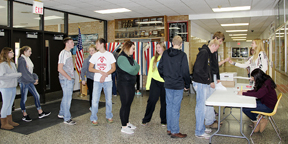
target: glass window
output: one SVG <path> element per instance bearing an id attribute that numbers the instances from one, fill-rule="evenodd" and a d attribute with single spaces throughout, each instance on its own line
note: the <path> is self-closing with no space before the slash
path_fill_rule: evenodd
<path id="1" fill-rule="evenodd" d="M 30 5 L 27 5 L 15 2 L 13 2 L 13 27 L 16 28 L 23 28 L 28 29 L 39 30 L 39 28 L 40 18 L 38 14 L 33 14 L 32 9 L 34 8 Z"/>
<path id="2" fill-rule="evenodd" d="M 44 31 L 60 32 L 64 33 L 64 13 L 51 10 L 45 9 L 44 10 Z"/>
<path id="3" fill-rule="evenodd" d="M 280 28 L 276 31 L 275 38 L 275 67 L 276 69 L 281 71 L 285 71 L 285 43 L 284 26 Z"/>
<path id="4" fill-rule="evenodd" d="M 284 54 L 286 61 L 286 63 L 284 65 L 284 70 L 287 74 L 288 57 L 288 51 L 287 53 L 288 49 L 287 47 L 288 47 L 287 41 L 288 42 L 287 40 L 288 36 L 288 22 L 286 22 L 286 37 L 285 35 L 286 41 L 286 45 L 285 43 L 286 47 L 285 45 L 286 52 L 286 56 L 285 54 L 285 50 L 284 49 Z"/>
<path id="5" fill-rule="evenodd" d="M 69 30 L 68 35 L 73 39 L 75 44 L 74 47 L 72 54 L 75 55 L 76 55 L 77 44 L 78 36 L 78 27 L 80 27 L 82 41 L 82 45 L 84 50 L 84 56 L 85 58 L 88 57 L 89 53 L 88 51 L 91 44 L 95 44 L 95 41 L 99 38 L 104 38 L 104 22 L 93 19 L 82 17 L 70 14 L 69 13 L 68 18 L 69 19 L 68 24 Z"/>
<path id="6" fill-rule="evenodd" d="M 7 1 L 2 1 L 4 0 L 0 1 L 0 14 L 1 12 L 0 17 L 0 25 L 5 26 L 7 26 L 7 8 L 8 4 L 7 6 Z"/>

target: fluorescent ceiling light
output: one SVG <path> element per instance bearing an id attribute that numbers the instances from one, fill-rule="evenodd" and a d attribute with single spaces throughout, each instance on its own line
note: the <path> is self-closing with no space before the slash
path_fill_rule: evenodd
<path id="1" fill-rule="evenodd" d="M 46 16 L 45 15 L 44 20 L 51 20 L 58 19 L 62 19 L 64 17 L 61 17 L 53 15 L 54 16 Z M 36 17 L 38 18 L 33 18 L 39 20 L 40 20 L 40 17 Z"/>
<path id="2" fill-rule="evenodd" d="M 233 39 L 233 41 L 236 41 L 245 40 L 247 39 Z"/>
<path id="3" fill-rule="evenodd" d="M 250 24 L 248 23 L 233 23 L 229 24 L 221 24 L 221 26 L 246 26 Z"/>
<path id="4" fill-rule="evenodd" d="M 229 34 L 229 36 L 246 36 L 248 34 Z"/>
<path id="5" fill-rule="evenodd" d="M 275 33 L 278 34 L 285 34 L 283 33 Z"/>
<path id="6" fill-rule="evenodd" d="M 150 24 L 153 23 L 151 24 L 158 23 L 164 23 L 161 21 L 148 21 L 146 22 L 136 22 L 139 24 Z"/>
<path id="7" fill-rule="evenodd" d="M 243 38 L 247 38 L 245 37 L 231 37 L 232 39 L 236 39 L 241 38 L 239 39 Z"/>
<path id="8" fill-rule="evenodd" d="M 252 42 L 252 40 L 246 40 L 246 42 Z"/>
<path id="9" fill-rule="evenodd" d="M 178 27 L 169 27 L 169 29 L 181 29 Z"/>
<path id="10" fill-rule="evenodd" d="M 249 30 L 226 30 L 226 32 L 247 32 Z"/>
<path id="11" fill-rule="evenodd" d="M 16 25 L 12 27 L 16 28 L 20 28 L 25 27 L 27 26 Z"/>
<path id="12" fill-rule="evenodd" d="M 249 6 L 242 6 L 238 7 L 226 7 L 216 8 L 212 8 L 213 12 L 220 12 L 235 11 L 249 10 L 252 8 Z"/>
<path id="13" fill-rule="evenodd" d="M 6 8 L 5 7 L 0 5 L 0 9 L 2 8 Z"/>
<path id="14" fill-rule="evenodd" d="M 275 36 L 278 37 L 285 37 L 283 36 Z"/>
<path id="15" fill-rule="evenodd" d="M 131 10 L 124 8 L 116 8 L 118 9 L 113 9 L 101 10 L 93 11 L 95 12 L 103 14 L 116 13 L 126 12 L 130 12 Z"/>

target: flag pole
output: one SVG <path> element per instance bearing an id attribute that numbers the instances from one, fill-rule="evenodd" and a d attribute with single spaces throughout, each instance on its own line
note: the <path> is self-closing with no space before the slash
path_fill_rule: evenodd
<path id="1" fill-rule="evenodd" d="M 81 65 L 81 66 L 78 70 L 78 67 L 76 65 L 77 62 L 75 62 L 76 71 L 77 71 L 79 77 L 80 91 L 80 95 L 77 96 L 79 97 L 83 97 L 87 95 L 83 94 L 83 87 L 81 77 L 81 69 L 83 65 L 84 59 L 84 53 L 82 58 L 81 56 L 80 57 L 78 56 L 78 58 L 76 53 L 76 59 L 80 60 L 79 59 L 79 58 L 83 59 Z M 78 38 L 77 51 L 79 56 L 80 54 L 81 55 L 81 53 L 79 49 L 81 49 L 82 46 L 82 50 L 83 52 L 82 42 L 81 33 L 80 29 L 81 30 L 80 26 L 78 26 Z"/>

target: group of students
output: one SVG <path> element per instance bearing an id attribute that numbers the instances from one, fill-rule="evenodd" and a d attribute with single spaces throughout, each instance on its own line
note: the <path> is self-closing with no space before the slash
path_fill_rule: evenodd
<path id="1" fill-rule="evenodd" d="M 252 45 L 254 52 L 253 56 L 244 64 L 235 63 L 229 58 L 218 63 L 218 55 L 217 51 L 219 47 L 225 39 L 224 33 L 216 32 L 208 44 L 204 44 L 199 50 L 193 69 L 193 86 L 196 91 L 196 105 L 195 109 L 196 123 L 195 136 L 201 138 L 210 139 L 211 128 L 217 128 L 218 122 L 215 118 L 214 108 L 211 106 L 206 106 L 205 102 L 215 90 L 215 83 L 220 83 L 219 66 L 226 62 L 242 68 L 250 67 L 251 79 L 255 81 L 254 89 L 250 91 L 240 91 L 238 95 L 253 96 L 258 98 L 256 108 L 244 108 L 243 111 L 253 122 L 252 127 L 256 124 L 258 116 L 250 112 L 254 110 L 266 112 L 273 111 L 277 98 L 275 89 L 276 85 L 270 76 L 265 74 L 268 67 L 268 59 L 263 48 L 263 44 L 261 40 L 253 40 Z M 90 120 L 93 125 L 98 125 L 97 116 L 99 101 L 103 87 L 106 103 L 106 121 L 113 124 L 112 103 L 112 85 L 111 74 L 116 71 L 117 75 L 117 88 L 121 99 L 120 117 L 122 126 L 121 132 L 128 134 L 133 134 L 136 126 L 130 123 L 129 118 L 131 105 L 134 99 L 136 78 L 140 68 L 138 64 L 133 58 L 135 47 L 134 43 L 130 41 L 125 42 L 116 59 L 111 52 L 106 51 L 106 43 L 105 39 L 101 38 L 96 41 L 96 46 L 90 46 L 89 50 L 90 56 L 84 60 L 81 76 L 83 85 L 87 83 L 90 97 L 91 115 Z M 155 56 L 153 56 L 150 63 L 146 86 L 146 90 L 150 90 L 145 114 L 141 124 L 148 127 L 157 102 L 160 96 L 161 107 L 160 111 L 161 125 L 167 127 L 167 134 L 174 138 L 184 138 L 188 135 L 180 133 L 179 122 L 181 103 L 183 96 L 183 90 L 188 90 L 190 87 L 190 76 L 187 55 L 181 50 L 182 44 L 182 38 L 179 36 L 175 36 L 172 41 L 173 47 L 166 50 L 165 44 L 162 42 L 157 44 Z M 9 129 L 11 125 L 17 125 L 12 121 L 11 108 L 16 94 L 17 79 L 21 77 L 19 80 L 24 104 L 27 96 L 27 89 L 32 93 L 35 99 L 35 104 L 39 113 L 39 119 L 50 114 L 43 111 L 40 106 L 39 97 L 34 85 L 38 83 L 38 78 L 33 72 L 33 64 L 29 58 L 31 54 L 31 48 L 25 49 L 23 47 L 18 67 L 18 73 L 13 60 L 14 54 L 12 48 L 5 48 L 1 51 L 0 62 L 0 92 L 2 93 L 3 105 L 1 111 L 1 128 Z M 60 107 L 58 118 L 63 118 L 65 124 L 74 125 L 77 123 L 72 120 L 70 111 L 74 82 L 74 69 L 72 56 L 70 51 L 74 46 L 74 41 L 69 37 L 64 39 L 65 48 L 60 52 L 58 63 L 59 79 L 63 92 L 63 96 Z M 264 118 L 256 130 L 262 132 L 268 121 Z M 24 116 L 23 119 L 28 117 L 26 110 L 21 107 Z M 27 80 L 30 77 L 21 78 L 28 74 L 31 78 Z M 21 67 L 27 70 L 19 70 Z M 215 75 L 215 80 L 212 75 Z M 85 74 L 87 79 L 85 81 Z"/>
<path id="2" fill-rule="evenodd" d="M 30 58 L 29 58 L 32 53 L 31 47 L 27 46 L 23 46 L 20 50 L 20 55 L 18 59 L 18 65 L 16 66 L 13 59 L 14 53 L 12 49 L 8 47 L 4 47 L 1 52 L 0 57 L 0 91 L 2 95 L 1 121 L 1 128 L 9 130 L 14 128 L 14 127 L 20 125 L 17 123 L 12 121 L 12 108 L 16 94 L 16 88 L 19 82 L 20 87 L 21 95 L 20 107 L 23 113 L 22 121 L 30 122 L 33 120 L 29 116 L 26 111 L 25 104 L 27 97 L 28 91 L 33 95 L 34 99 L 35 105 L 38 111 L 38 118 L 43 118 L 50 115 L 52 112 L 44 112 L 41 107 L 40 102 L 40 96 L 35 87 L 38 83 L 38 77 L 34 72 L 33 74 L 34 65 Z"/>
<path id="3" fill-rule="evenodd" d="M 277 97 L 275 89 L 276 85 L 272 78 L 268 75 L 264 73 L 268 70 L 268 59 L 266 55 L 262 41 L 258 39 L 253 40 L 251 45 L 254 52 L 252 56 L 243 64 L 233 62 L 229 57 L 223 61 L 218 63 L 218 56 L 217 51 L 219 47 L 225 39 L 224 34 L 220 32 L 216 32 L 211 40 L 208 45 L 204 44 L 199 50 L 196 60 L 194 64 L 193 73 L 193 86 L 196 91 L 196 109 L 195 107 L 196 125 L 195 136 L 202 138 L 209 139 L 210 137 L 209 133 L 212 131 L 210 128 L 217 128 L 219 122 L 215 118 L 214 108 L 211 106 L 206 106 L 205 102 L 211 95 L 215 90 L 215 84 L 220 82 L 219 73 L 219 66 L 225 62 L 229 61 L 229 63 L 241 68 L 245 68 L 249 67 L 251 76 L 250 80 L 254 81 L 254 85 L 253 90 L 242 90 L 238 92 L 239 95 L 257 97 L 256 108 L 243 108 L 243 112 L 250 118 L 253 124 L 249 125 L 250 127 L 254 127 L 257 123 L 259 116 L 250 112 L 253 111 L 272 112 L 274 108 L 277 101 Z M 260 124 L 255 128 L 254 132 L 263 132 L 268 121 L 269 120 L 265 119 L 261 119 Z M 212 77 L 216 75 L 215 79 Z"/>

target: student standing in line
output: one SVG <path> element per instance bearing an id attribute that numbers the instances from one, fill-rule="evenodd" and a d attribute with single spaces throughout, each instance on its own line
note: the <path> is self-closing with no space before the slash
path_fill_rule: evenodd
<path id="1" fill-rule="evenodd" d="M 28 90 L 33 96 L 35 101 L 35 105 L 38 111 L 39 116 L 37 117 L 39 118 L 43 118 L 50 115 L 52 113 L 50 112 L 44 112 L 41 107 L 40 102 L 40 96 L 35 87 L 38 83 L 38 78 L 37 74 L 33 73 L 34 65 L 30 58 L 28 57 L 30 57 L 32 53 L 32 49 L 28 46 L 23 46 L 20 50 L 20 56 L 18 59 L 18 72 L 22 73 L 22 76 L 18 79 L 21 91 L 21 97 L 20 106 L 23 113 L 22 121 L 31 122 L 32 120 L 26 112 L 25 103 L 27 99 Z"/>
<path id="2" fill-rule="evenodd" d="M 254 50 L 253 56 L 246 62 L 244 64 L 236 63 L 231 60 L 230 59 L 229 63 L 241 68 L 245 68 L 250 67 L 250 74 L 254 69 L 259 68 L 260 68 L 265 74 L 268 69 L 268 58 L 265 52 L 263 44 L 263 41 L 259 39 L 254 39 L 256 40 L 253 40 L 251 45 Z"/>
<path id="3" fill-rule="evenodd" d="M 142 93 L 140 91 L 140 75 L 137 74 L 136 77 L 136 90 L 135 95 L 142 95 Z"/>
<path id="4" fill-rule="evenodd" d="M 152 117 L 153 113 L 155 109 L 155 106 L 160 96 L 161 107 L 160 112 L 161 124 L 162 126 L 166 126 L 167 122 L 166 117 L 166 105 L 165 94 L 164 81 L 162 77 L 160 77 L 157 66 L 158 66 L 160 60 L 163 53 L 166 49 L 166 47 L 163 42 L 156 44 L 156 52 L 155 56 L 153 56 L 150 62 L 150 64 L 148 74 L 146 85 L 146 90 L 150 90 L 149 94 L 149 98 L 147 102 L 146 110 L 144 118 L 142 120 L 142 124 L 143 126 L 147 125 L 150 121 Z"/>
<path id="5" fill-rule="evenodd" d="M 166 99 L 167 129 L 167 134 L 172 136 L 170 137 L 173 138 L 184 138 L 188 136 L 186 134 L 182 134 L 180 133 L 179 122 L 181 103 L 183 96 L 183 89 L 187 91 L 190 87 L 190 78 L 189 67 L 186 52 L 185 54 L 182 50 L 181 52 L 182 44 L 183 39 L 178 35 L 173 38 L 172 43 L 173 47 L 163 52 L 163 53 L 158 66 L 158 70 L 160 75 L 164 80 L 164 84 L 166 95 Z"/>
<path id="6" fill-rule="evenodd" d="M 129 118 L 131 105 L 133 101 L 135 92 L 135 88 L 134 88 L 136 80 L 136 76 L 139 71 L 140 67 L 137 62 L 133 59 L 133 53 L 135 49 L 135 47 L 134 43 L 130 41 L 126 41 L 123 46 L 118 58 L 116 67 L 118 77 L 117 79 L 117 83 L 118 91 L 120 95 L 121 104 L 120 113 L 120 117 L 122 125 L 121 132 L 128 134 L 133 134 L 134 132 L 133 130 L 137 127 L 133 125 L 129 122 Z"/>
<path id="7" fill-rule="evenodd" d="M 89 71 L 89 66 L 90 62 L 89 61 L 91 58 L 93 54 L 97 52 L 96 46 L 92 44 L 93 45 L 90 45 L 89 49 L 89 53 L 90 55 L 84 60 L 83 65 L 81 71 L 81 73 L 82 85 L 86 85 L 86 82 L 88 87 L 89 93 L 89 98 L 90 96 L 89 100 L 90 106 L 89 110 L 91 111 L 92 103 L 93 86 L 94 80 L 94 73 L 90 72 Z M 87 79 L 85 82 L 85 74 Z"/>
<path id="8" fill-rule="evenodd" d="M 62 102 L 61 100 L 60 110 L 58 116 L 58 118 L 62 118 L 64 119 L 64 123 L 70 125 L 75 125 L 76 123 L 77 122 L 73 121 L 71 115 L 70 110 L 72 98 L 73 91 L 74 85 L 74 67 L 73 62 L 72 55 L 70 51 L 73 47 L 74 49 L 74 43 L 72 38 L 68 37 L 65 37 L 63 41 L 65 45 L 65 48 L 61 51 L 59 55 L 58 64 L 59 79 L 62 89 L 63 93 Z"/>
<path id="9" fill-rule="evenodd" d="M 89 67 L 89 71 L 93 73 L 94 73 L 94 78 L 92 102 L 92 112 L 90 118 L 92 125 L 97 126 L 98 124 L 98 119 L 97 115 L 98 111 L 99 101 L 101 94 L 102 88 L 104 89 L 106 104 L 106 121 L 109 123 L 113 123 L 113 121 L 112 116 L 113 118 L 112 109 L 112 83 L 111 74 L 116 70 L 115 63 L 116 61 L 112 53 L 106 51 L 106 40 L 102 38 L 101 38 L 96 41 L 96 47 L 98 51 L 98 52 L 94 54 L 93 55 L 89 61 L 90 62 Z"/>
<path id="10" fill-rule="evenodd" d="M 207 109 L 211 108 L 205 105 L 206 98 L 207 99 L 212 94 L 210 88 L 215 88 L 215 85 L 213 81 L 211 65 L 211 55 L 218 50 L 219 46 L 219 42 L 215 39 L 214 39 L 209 42 L 208 46 L 203 44 L 202 48 L 199 48 L 199 52 L 197 55 L 196 62 L 195 60 L 193 71 L 193 86 L 196 92 L 196 106 L 195 110 L 196 122 L 195 136 L 199 138 L 202 138 L 209 139 L 210 137 L 209 133 L 212 131 L 210 128 L 205 128 L 204 120 L 205 120 L 207 113 Z M 210 110 L 211 115 L 215 114 L 213 110 L 215 109 L 212 109 L 212 111 Z"/>
<path id="11" fill-rule="evenodd" d="M 257 98 L 256 104 L 256 108 L 243 108 L 243 112 L 250 118 L 253 123 L 255 128 L 257 121 L 257 115 L 259 114 L 251 113 L 251 111 L 259 111 L 263 112 L 270 113 L 273 111 L 275 106 L 277 102 L 277 98 L 276 91 L 275 92 L 276 85 L 272 78 L 268 75 L 264 73 L 261 69 L 257 68 L 251 72 L 251 79 L 255 81 L 255 85 L 253 90 L 243 90 L 238 92 L 239 95 L 251 96 Z M 268 122 L 268 120 L 267 119 L 263 117 L 258 125 L 255 129 L 254 132 L 259 132 L 257 131 L 263 132 Z"/>
<path id="12" fill-rule="evenodd" d="M 12 117 L 12 107 L 16 94 L 17 78 L 19 78 L 22 74 L 17 72 L 17 70 L 14 62 L 13 61 L 14 53 L 12 49 L 7 47 L 4 47 L 1 52 L 0 57 L 0 91 L 2 95 L 2 99 L 1 118 L 1 128 L 4 129 L 9 130 L 14 128 L 14 127 L 20 125 L 17 123 L 13 122 Z"/>
<path id="13" fill-rule="evenodd" d="M 215 53 L 211 53 L 211 65 L 212 77 L 211 81 L 215 83 L 219 83 L 220 81 L 219 66 L 220 66 L 226 62 L 230 60 L 230 58 L 226 58 L 226 59 L 220 62 L 218 62 L 218 51 L 213 52 Z M 218 128 L 218 122 L 215 118 L 216 114 L 218 114 L 214 109 L 214 107 L 212 106 L 207 106 L 206 108 L 205 121 L 205 125 L 210 128 Z M 215 32 L 212 38 L 213 39 L 217 40 L 219 43 L 219 45 L 221 45 L 225 39 L 225 36 L 222 32 L 218 31 L 216 32 Z M 211 94 L 215 91 L 215 88 L 210 87 L 208 92 L 210 93 L 207 98 L 209 98 Z M 215 76 L 215 82 L 214 79 L 214 74 Z M 210 42 L 209 40 L 208 44 Z M 207 46 L 206 43 L 205 45 Z"/>
<path id="14" fill-rule="evenodd" d="M 113 83 L 112 90 L 112 95 L 116 97 L 117 95 L 117 89 L 116 82 L 117 74 L 116 69 L 112 74 L 112 79 Z M 119 53 L 121 50 L 120 48 L 118 49 L 114 52 L 113 53 L 114 58 L 117 60 Z"/>

